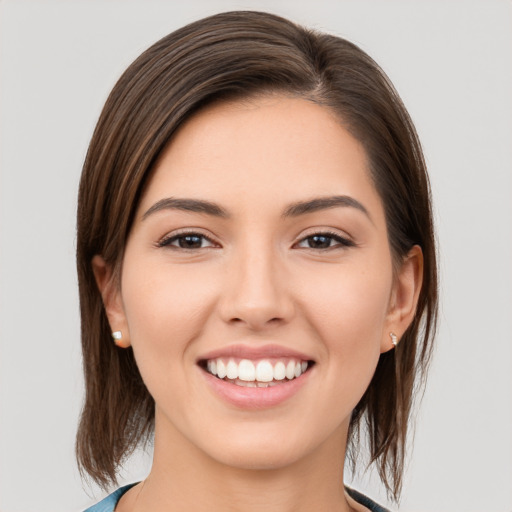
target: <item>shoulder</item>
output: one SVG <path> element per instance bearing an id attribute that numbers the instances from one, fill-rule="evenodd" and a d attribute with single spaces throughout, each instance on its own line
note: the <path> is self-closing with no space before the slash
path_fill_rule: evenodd
<path id="1" fill-rule="evenodd" d="M 349 487 L 345 486 L 346 491 L 353 500 L 367 508 L 371 512 L 390 512 L 389 510 L 383 507 L 376 503 L 371 499 L 356 490 Z"/>
<path id="2" fill-rule="evenodd" d="M 118 489 L 112 493 L 96 504 L 88 508 L 83 512 L 113 512 L 118 502 L 123 495 L 132 487 L 137 484 L 133 483 L 122 487 Z"/>

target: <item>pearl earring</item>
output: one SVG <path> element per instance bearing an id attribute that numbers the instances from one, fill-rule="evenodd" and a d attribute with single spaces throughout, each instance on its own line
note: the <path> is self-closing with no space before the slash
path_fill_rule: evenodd
<path id="1" fill-rule="evenodd" d="M 120 331 L 115 331 L 113 332 L 112 333 L 112 337 L 114 340 L 114 344 L 115 342 L 116 346 L 121 346 L 122 334 L 122 332 Z"/>
<path id="2" fill-rule="evenodd" d="M 391 339 L 391 341 L 394 347 L 396 347 L 398 343 L 398 339 L 395 333 L 391 332 L 390 331 L 389 335 Z"/>

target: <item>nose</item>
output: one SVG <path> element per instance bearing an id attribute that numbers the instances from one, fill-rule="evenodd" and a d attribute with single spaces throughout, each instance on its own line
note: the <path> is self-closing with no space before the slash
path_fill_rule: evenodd
<path id="1" fill-rule="evenodd" d="M 294 313 L 294 306 L 290 289 L 290 283 L 284 262 L 271 250 L 254 250 L 254 248 L 235 253 L 226 269 L 226 276 L 221 297 L 218 306 L 221 315 L 224 321 L 231 324 L 240 324 L 251 330 L 256 331 L 267 328 L 272 325 L 277 325 L 289 322 Z"/>

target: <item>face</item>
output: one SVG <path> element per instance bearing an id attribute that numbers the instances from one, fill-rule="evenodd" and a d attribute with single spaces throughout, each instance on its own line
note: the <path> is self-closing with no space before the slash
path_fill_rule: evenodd
<path id="1" fill-rule="evenodd" d="M 396 289 L 382 203 L 369 175 L 365 151 L 328 109 L 303 99 L 275 96 L 210 106 L 188 121 L 179 131 L 161 157 L 142 197 L 125 251 L 120 286 L 105 303 L 112 330 L 122 330 L 125 342 L 131 344 L 142 376 L 156 403 L 156 445 L 166 443 L 228 465 L 249 468 L 280 468 L 321 452 L 339 458 L 352 410 L 369 384 L 381 352 L 391 348 L 389 332 L 397 329 Z"/>

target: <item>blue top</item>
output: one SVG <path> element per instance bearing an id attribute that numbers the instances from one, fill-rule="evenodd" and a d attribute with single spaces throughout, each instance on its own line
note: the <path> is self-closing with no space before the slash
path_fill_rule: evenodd
<path id="1" fill-rule="evenodd" d="M 132 487 L 137 484 L 135 483 L 121 487 L 109 495 L 101 501 L 85 510 L 84 512 L 113 512 L 118 502 L 123 495 L 125 493 Z"/>
<path id="2" fill-rule="evenodd" d="M 123 495 L 125 493 L 136 484 L 134 483 L 121 487 L 98 503 L 87 509 L 83 512 L 113 512 L 118 502 Z M 372 512 L 389 512 L 388 510 L 382 507 L 369 498 L 355 490 L 348 487 L 346 487 L 347 493 L 358 503 L 366 507 Z"/>

